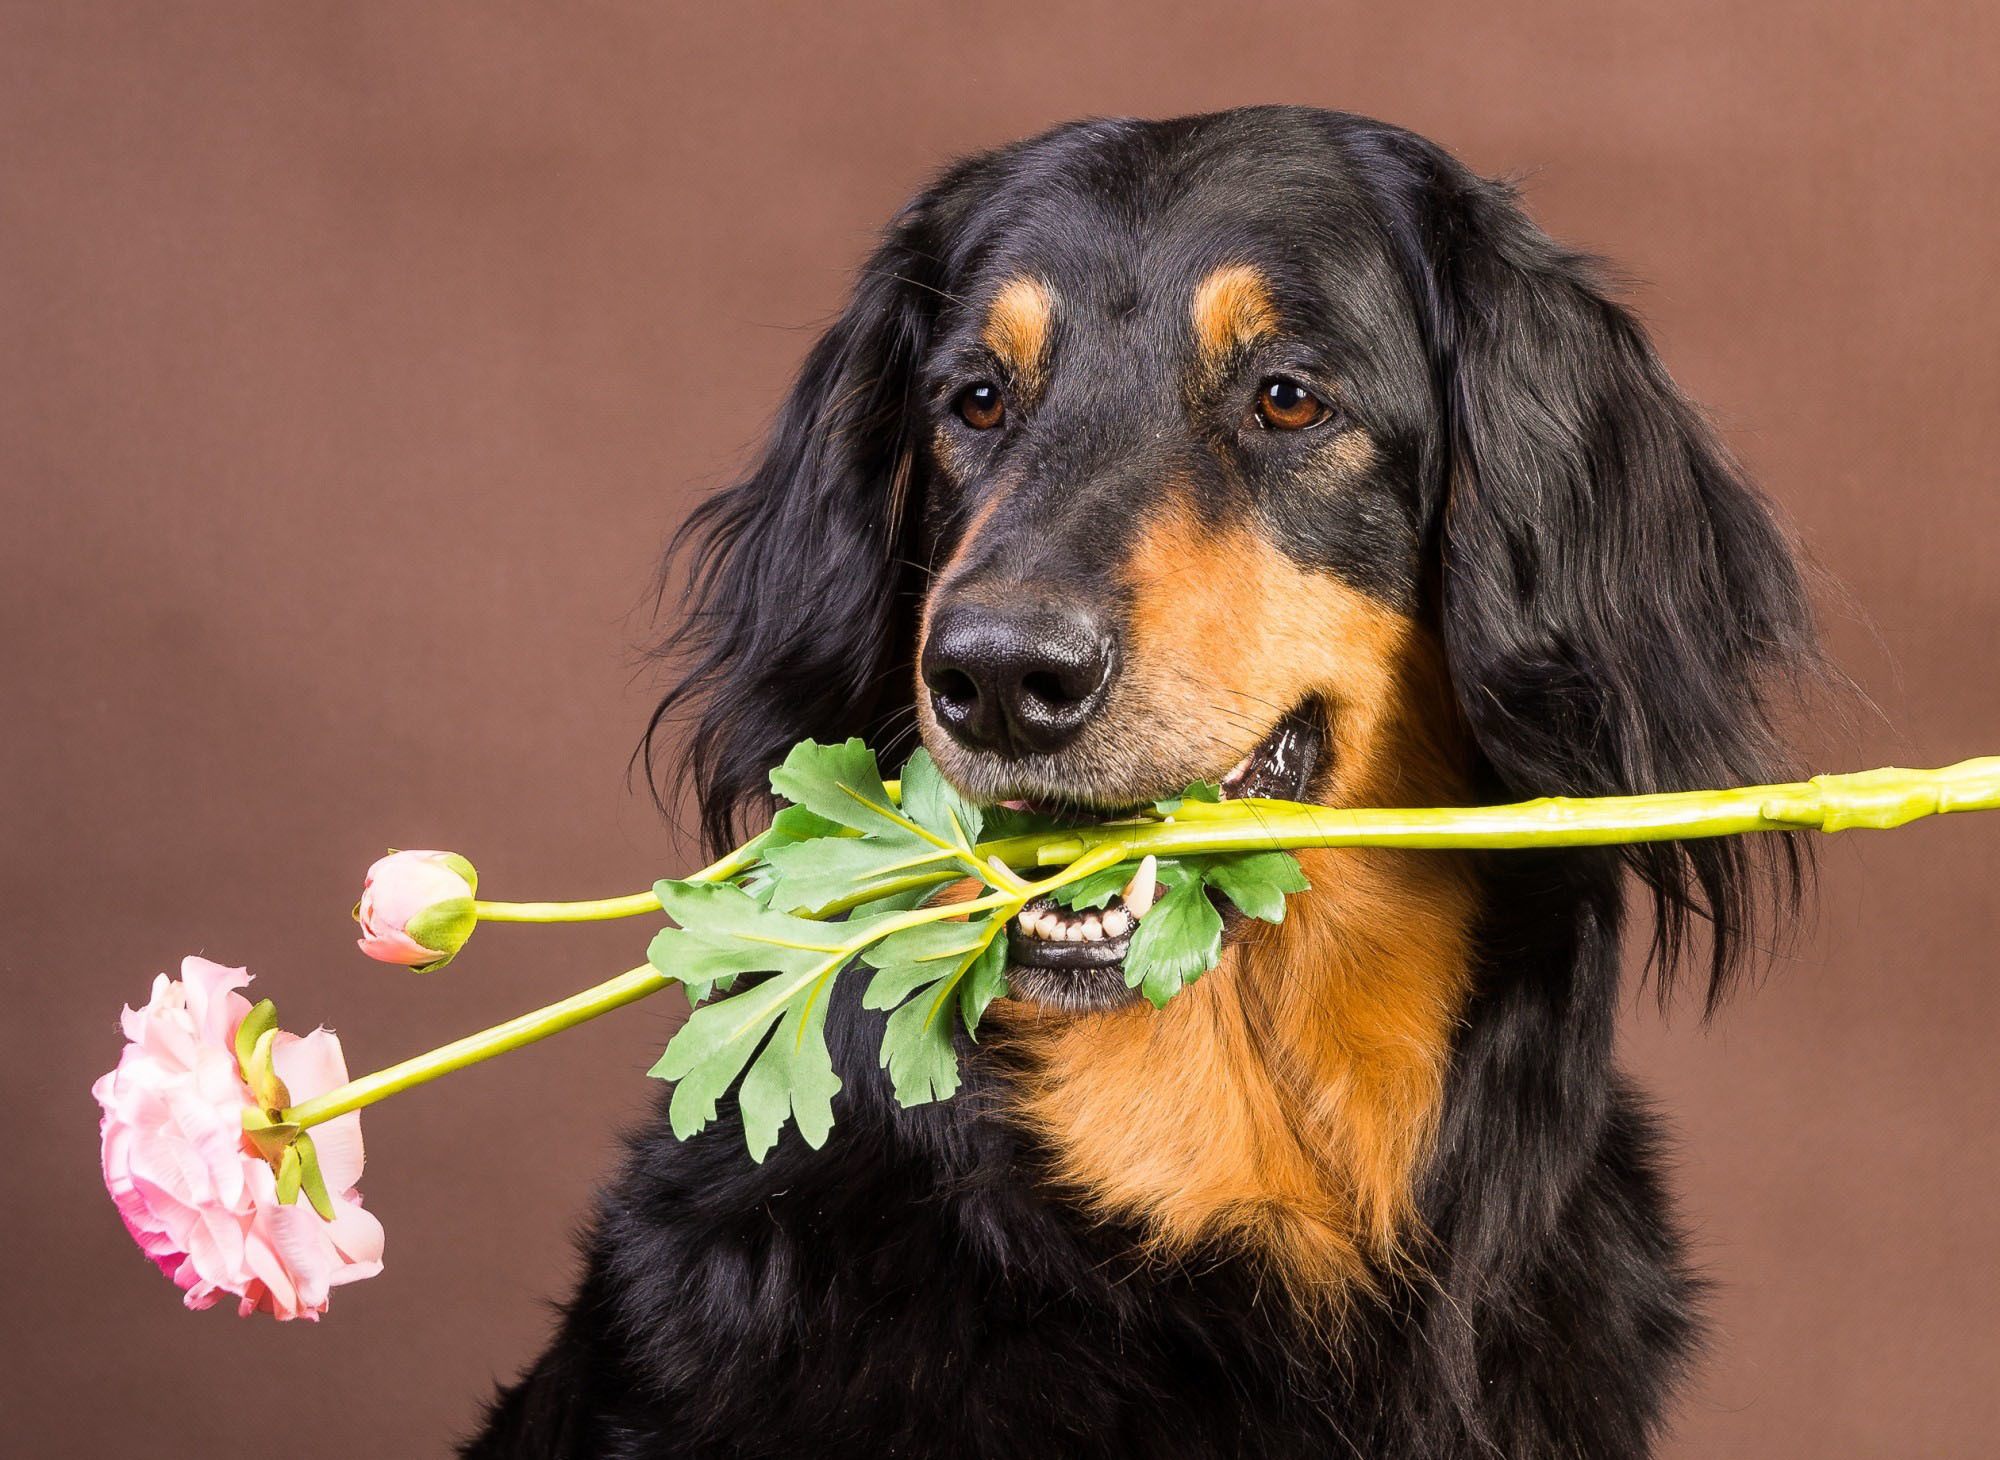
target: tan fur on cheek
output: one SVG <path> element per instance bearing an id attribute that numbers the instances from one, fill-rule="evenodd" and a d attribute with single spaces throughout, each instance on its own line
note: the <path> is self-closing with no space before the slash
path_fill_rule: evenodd
<path id="1" fill-rule="evenodd" d="M 1255 925 L 1225 952 L 1221 965 L 1158 1012 L 1144 1006 L 1074 1019 L 1014 1007 L 1005 1016 L 1025 1066 L 1018 1113 L 1049 1141 L 1055 1176 L 1094 1211 L 1138 1221 L 1154 1255 L 1175 1259 L 1215 1243 L 1259 1256 L 1308 1307 L 1333 1313 L 1354 1284 L 1399 1261 L 1415 1220 L 1413 1190 L 1436 1129 L 1454 1030 L 1467 997 L 1476 893 L 1469 862 L 1456 854 L 1336 848 L 1300 854 L 1314 888 L 1291 899 L 1281 926 Z M 1248 750 L 1283 710 L 1317 697 L 1329 708 L 1332 804 L 1440 804 L 1463 799 L 1465 751 L 1438 648 L 1418 626 L 1329 577 L 1297 568 L 1246 528 L 1208 529 L 1172 508 L 1144 529 L 1132 559 L 1132 664 L 1144 674 L 1122 716 L 1157 740 L 1156 754 L 1190 738 Z"/>

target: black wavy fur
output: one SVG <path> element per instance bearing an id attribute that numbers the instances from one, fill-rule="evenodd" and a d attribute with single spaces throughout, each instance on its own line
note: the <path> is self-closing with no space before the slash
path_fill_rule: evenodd
<path id="1" fill-rule="evenodd" d="M 1744 843 L 1714 841 L 1489 857 L 1476 989 L 1453 1052 L 1441 1132 L 1419 1188 L 1418 1266 L 1357 1297 L 1335 1338 L 1317 1337 L 1242 1255 L 1219 1249 L 1179 1266 L 1139 1265 L 1126 1230 L 1089 1222 L 1040 1180 L 1033 1140 L 1003 1114 L 1006 1067 L 970 1058 L 967 1088 L 944 1105 L 900 1110 L 874 1064 L 881 1019 L 842 997 L 828 1027 L 846 1092 L 825 1150 L 788 1136 L 761 1166 L 747 1160 L 733 1115 L 683 1145 L 657 1116 L 601 1199 L 581 1284 L 543 1358 L 496 1403 L 475 1457 L 1026 1456 L 1644 1456 L 1696 1338 L 1698 1295 L 1662 1192 L 1656 1124 L 1611 1062 L 1628 871 L 1651 889 L 1663 978 L 1704 929 L 1710 1006 L 1743 961 L 1763 893 L 1799 882 L 1789 843 L 1768 880 Z M 1475 178 L 1433 144 L 1382 124 L 1337 114 L 1267 107 L 1172 123 L 1082 123 L 957 166 L 897 218 L 842 317 L 813 351 L 754 475 L 705 506 L 682 536 L 694 562 L 686 622 L 670 649 L 686 667 L 648 737 L 692 710 L 693 769 L 710 841 L 725 844 L 762 803 L 765 771 L 798 738 L 891 737 L 906 724 L 924 492 L 916 372 L 954 287 L 1046 179 L 1084 177 L 1103 189 L 1211 188 L 1222 219 L 1274 205 L 1211 160 L 1273 156 L 1358 198 L 1404 289 L 1376 312 L 1412 319 L 1431 383 L 1404 449 L 1424 521 L 1426 591 L 1491 798 L 1632 792 L 1785 778 L 1764 705 L 1767 683 L 1814 660 L 1800 576 L 1771 517 L 1584 260 L 1536 230 L 1503 186 Z"/>

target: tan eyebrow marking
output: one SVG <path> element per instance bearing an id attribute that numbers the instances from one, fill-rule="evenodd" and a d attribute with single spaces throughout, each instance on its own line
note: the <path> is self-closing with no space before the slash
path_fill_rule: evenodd
<path id="1" fill-rule="evenodd" d="M 1208 364 L 1220 363 L 1235 346 L 1275 333 L 1279 317 L 1263 275 L 1249 265 L 1231 264 L 1215 268 L 1196 285 L 1191 299 L 1190 312 L 1198 351 Z"/>
<path id="2" fill-rule="evenodd" d="M 1039 376 L 1051 326 L 1054 298 L 1047 286 L 1032 278 L 1016 277 L 1003 286 L 990 303 L 982 336 L 984 343 L 1016 375 L 1031 385 Z"/>

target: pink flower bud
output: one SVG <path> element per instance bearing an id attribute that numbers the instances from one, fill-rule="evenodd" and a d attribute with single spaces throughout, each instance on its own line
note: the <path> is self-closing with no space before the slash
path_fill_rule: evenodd
<path id="1" fill-rule="evenodd" d="M 375 1275 L 382 1268 L 383 1230 L 354 1189 L 364 1163 L 358 1111 L 324 1122 L 309 1133 L 328 1218 L 303 1199 L 283 1201 L 274 1164 L 245 1135 L 245 1124 L 268 1119 L 246 1079 L 235 1038 L 252 1005 L 237 991 L 251 981 L 247 972 L 192 957 L 183 960 L 180 980 L 157 975 L 146 1007 L 123 1011 L 126 1044 L 117 1067 L 91 1087 L 100 1106 L 103 1179 L 132 1238 L 183 1291 L 188 1308 L 208 1308 L 224 1293 L 237 1295 L 240 1316 L 264 1310 L 281 1319 L 319 1317 L 332 1287 Z M 269 1064 L 272 1087 L 303 1101 L 347 1082 L 344 1059 L 336 1036 L 323 1028 L 303 1038 L 283 1032 L 261 1036 L 256 1059 Z"/>
<path id="2" fill-rule="evenodd" d="M 459 951 L 476 926 L 476 872 L 468 860 L 453 853 L 434 851 L 397 851 L 375 862 L 367 872 L 362 897 L 353 912 L 363 931 L 357 945 L 371 958 L 428 972 L 443 966 Z"/>

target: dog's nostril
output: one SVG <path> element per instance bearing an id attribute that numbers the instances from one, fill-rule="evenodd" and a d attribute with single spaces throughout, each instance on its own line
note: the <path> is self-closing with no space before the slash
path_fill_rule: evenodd
<path id="1" fill-rule="evenodd" d="M 1024 692 L 1052 708 L 1067 706 L 1083 696 L 1076 696 L 1069 693 L 1058 675 L 1052 672 L 1031 672 L 1022 678 L 1021 687 Z"/>
<path id="2" fill-rule="evenodd" d="M 979 699 L 978 685 L 968 673 L 952 668 L 944 668 L 931 677 L 929 686 L 934 696 L 957 707 L 970 707 Z"/>

